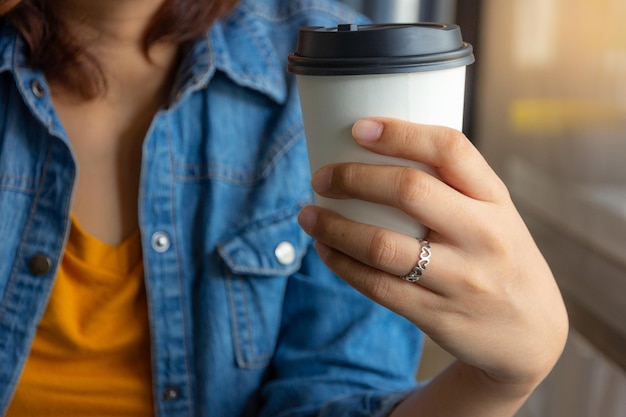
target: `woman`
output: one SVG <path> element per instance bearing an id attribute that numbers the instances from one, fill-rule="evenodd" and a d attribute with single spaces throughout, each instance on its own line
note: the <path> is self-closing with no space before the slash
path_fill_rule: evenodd
<path id="1" fill-rule="evenodd" d="M 6 261 L 0 264 L 0 405 L 3 415 L 340 416 L 511 416 L 555 364 L 567 334 L 567 317 L 552 275 L 508 197 L 507 190 L 464 136 L 451 130 L 386 119 L 363 120 L 354 124 L 354 139 L 366 149 L 427 163 L 435 168 L 442 180 L 405 168 L 345 164 L 324 168 L 311 179 L 316 192 L 334 198 L 358 198 L 398 206 L 429 227 L 432 261 L 417 284 L 398 279 L 414 269 L 425 241 L 351 222 L 307 203 L 311 196 L 302 127 L 294 82 L 283 70 L 300 25 L 332 26 L 340 21 L 357 21 L 358 16 L 330 1 L 282 0 L 109 0 L 0 0 L 1 29 L 0 130 L 0 257 Z M 426 386 L 416 388 L 413 379 L 421 338 L 419 327 L 459 360 Z"/>

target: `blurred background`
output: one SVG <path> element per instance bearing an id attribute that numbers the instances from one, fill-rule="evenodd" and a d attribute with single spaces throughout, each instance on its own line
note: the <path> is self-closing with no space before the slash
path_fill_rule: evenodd
<path id="1" fill-rule="evenodd" d="M 565 353 L 551 374 L 519 413 L 519 417 L 626 417 L 626 0 L 343 0 L 378 22 L 434 21 L 459 24 L 465 39 L 475 47 L 476 62 L 468 73 L 465 131 L 507 184 L 515 201 L 552 268 L 566 300 L 572 327 Z M 448 364 L 452 358 L 429 341 L 418 378 L 428 378 Z"/>

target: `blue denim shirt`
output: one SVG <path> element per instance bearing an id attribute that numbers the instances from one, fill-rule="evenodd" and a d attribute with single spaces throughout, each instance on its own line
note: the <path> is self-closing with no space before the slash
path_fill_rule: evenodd
<path id="1" fill-rule="evenodd" d="M 410 323 L 363 297 L 326 269 L 295 219 L 300 208 L 311 201 L 310 178 L 300 111 L 294 80 L 285 72 L 287 55 L 294 49 L 299 25 L 332 25 L 359 19 L 355 14 L 328 0 L 244 0 L 233 14 L 215 24 L 208 35 L 194 43 L 182 63 L 171 104 L 157 113 L 143 144 L 139 214 L 152 341 L 153 384 L 157 416 L 383 416 L 414 384 L 414 373 L 421 348 L 421 334 Z M 0 28 L 0 306 L 0 415 L 6 411 L 49 296 L 68 236 L 70 208 L 78 169 L 68 138 L 54 109 L 43 73 L 26 65 L 24 43 L 7 23 Z"/>

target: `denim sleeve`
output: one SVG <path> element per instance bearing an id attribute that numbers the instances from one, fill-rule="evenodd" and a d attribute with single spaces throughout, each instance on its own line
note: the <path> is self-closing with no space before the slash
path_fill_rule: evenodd
<path id="1" fill-rule="evenodd" d="M 422 348 L 423 334 L 410 322 L 365 297 L 330 272 L 321 262 L 314 250 L 310 248 L 299 273 L 290 278 L 285 298 L 280 336 L 268 378 L 262 390 L 263 417 L 293 417 L 318 416 L 331 417 L 384 416 L 416 386 L 415 374 Z"/>

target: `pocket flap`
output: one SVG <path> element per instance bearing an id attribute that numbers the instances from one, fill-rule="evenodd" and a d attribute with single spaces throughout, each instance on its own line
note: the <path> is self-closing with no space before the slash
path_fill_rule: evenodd
<path id="1" fill-rule="evenodd" d="M 256 222 L 243 229 L 242 233 L 218 245 L 218 251 L 232 272 L 236 274 L 241 274 L 265 276 L 290 275 L 296 272 L 300 267 L 303 256 L 310 241 L 310 237 L 302 230 L 297 222 L 297 213 L 290 212 L 288 216 L 276 216 L 272 218 Z"/>

